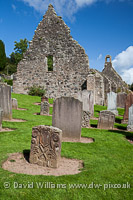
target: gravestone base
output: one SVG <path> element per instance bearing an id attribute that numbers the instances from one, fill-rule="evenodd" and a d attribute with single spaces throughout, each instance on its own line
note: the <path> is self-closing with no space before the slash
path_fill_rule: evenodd
<path id="1" fill-rule="evenodd" d="M 90 119 L 91 113 L 88 111 L 83 111 L 82 114 L 82 127 L 86 127 L 89 128 L 90 126 Z"/>
<path id="2" fill-rule="evenodd" d="M 36 164 L 41 166 L 53 168 L 57 168 L 59 166 L 59 162 L 61 155 L 61 146 L 62 134 L 62 130 L 59 129 L 51 126 L 47 126 L 42 125 L 34 127 L 33 126 L 32 133 L 31 148 L 29 161 L 30 161 L 31 164 Z"/>
<path id="3" fill-rule="evenodd" d="M 127 131 L 132 132 L 133 132 L 133 125 L 128 125 L 127 127 Z"/>

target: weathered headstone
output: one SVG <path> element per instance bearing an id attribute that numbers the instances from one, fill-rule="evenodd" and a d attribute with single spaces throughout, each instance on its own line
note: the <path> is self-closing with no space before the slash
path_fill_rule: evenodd
<path id="1" fill-rule="evenodd" d="M 89 111 L 91 116 L 93 116 L 94 112 L 94 100 L 93 91 L 83 90 L 84 91 L 79 91 L 77 95 L 77 97 L 82 103 L 83 101 L 83 111 L 87 111 L 88 112 Z"/>
<path id="2" fill-rule="evenodd" d="M 100 111 L 100 113 L 98 123 L 98 128 L 101 129 L 113 129 L 114 127 L 115 118 L 115 114 L 114 113 L 110 111 L 104 110 L 105 111 Z"/>
<path id="3" fill-rule="evenodd" d="M 125 108 L 126 101 L 127 95 L 127 93 L 121 92 L 117 94 L 117 107 L 121 108 Z"/>
<path id="4" fill-rule="evenodd" d="M 3 111 L 0 107 L 0 132 L 2 128 L 2 121 L 3 115 Z"/>
<path id="5" fill-rule="evenodd" d="M 50 106 L 48 102 L 46 101 L 42 102 L 41 103 L 41 108 L 40 115 L 49 115 L 49 106 Z"/>
<path id="6" fill-rule="evenodd" d="M 48 98 L 46 96 L 42 96 L 41 98 L 41 102 L 47 101 L 48 103 Z"/>
<path id="7" fill-rule="evenodd" d="M 61 155 L 61 148 L 62 132 L 60 129 L 50 126 L 49 126 L 39 125 L 41 126 L 33 127 L 32 132 L 31 148 L 29 161 L 33 164 L 37 164 L 41 166 L 53 168 L 57 168 L 59 166 L 59 162 Z"/>
<path id="8" fill-rule="evenodd" d="M 91 115 L 89 111 L 83 111 L 82 114 L 82 127 L 88 127 L 89 129 L 90 125 L 90 115 Z"/>
<path id="9" fill-rule="evenodd" d="M 12 109 L 18 109 L 18 104 L 17 99 L 13 98 L 12 99 Z"/>
<path id="10" fill-rule="evenodd" d="M 3 119 L 6 120 L 6 119 L 11 120 L 12 118 L 12 107 L 11 92 L 11 87 L 5 84 L 1 84 L 0 82 L 0 106 L 3 110 Z"/>
<path id="11" fill-rule="evenodd" d="M 132 105 L 129 109 L 129 116 L 128 123 L 127 130 L 133 132 L 133 103 Z"/>
<path id="12" fill-rule="evenodd" d="M 107 94 L 107 110 L 112 112 L 116 115 L 118 115 L 117 106 L 117 94 L 113 92 L 111 92 Z"/>
<path id="13" fill-rule="evenodd" d="M 129 106 L 130 108 L 133 103 L 133 92 L 132 92 L 127 95 L 127 96 L 125 108 L 125 113 L 124 114 L 123 121 L 126 121 L 124 122 L 128 121 L 129 111 Z"/>
<path id="14" fill-rule="evenodd" d="M 63 133 L 63 137 L 74 138 L 78 140 L 80 140 L 81 132 L 82 111 L 82 102 L 81 102 L 73 97 L 60 97 L 55 100 L 53 106 L 53 110 L 52 125 L 61 129 Z"/>

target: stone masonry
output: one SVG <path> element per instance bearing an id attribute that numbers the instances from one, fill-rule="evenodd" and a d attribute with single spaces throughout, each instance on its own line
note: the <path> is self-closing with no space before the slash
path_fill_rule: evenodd
<path id="1" fill-rule="evenodd" d="M 48 98 L 54 98 L 62 96 L 71 96 L 81 90 L 83 84 L 87 78 L 88 73 L 89 69 L 89 62 L 88 57 L 85 53 L 85 50 L 79 45 L 77 41 L 74 40 L 70 34 L 70 30 L 64 22 L 61 17 L 57 16 L 52 5 L 49 5 L 48 9 L 42 20 L 39 24 L 35 32 L 33 39 L 29 44 L 29 48 L 26 52 L 23 59 L 19 63 L 17 69 L 17 73 L 14 79 L 13 88 L 14 93 L 22 93 L 26 94 L 29 90 L 27 88 L 33 85 L 39 85 L 43 87 L 46 91 Z M 48 71 L 48 59 L 49 55 L 53 57 L 53 69 L 50 71 Z"/>
<path id="2" fill-rule="evenodd" d="M 37 164 L 41 166 L 53 168 L 57 168 L 59 166 L 59 162 L 61 155 L 61 147 L 62 131 L 59 129 L 54 127 L 41 125 L 40 126 L 34 127 L 33 126 L 32 133 L 31 148 L 29 161 L 33 164 Z"/>

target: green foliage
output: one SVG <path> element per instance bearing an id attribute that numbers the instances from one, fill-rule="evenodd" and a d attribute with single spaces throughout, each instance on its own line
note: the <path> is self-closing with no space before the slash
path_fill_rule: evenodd
<path id="1" fill-rule="evenodd" d="M 45 93 L 45 91 L 43 87 L 34 85 L 33 86 L 28 88 L 29 90 L 28 94 L 32 96 L 38 96 L 42 97 Z"/>
<path id="2" fill-rule="evenodd" d="M 49 55 L 47 58 L 48 71 L 53 71 L 53 56 Z"/>
<path id="3" fill-rule="evenodd" d="M 133 82 L 129 87 L 130 90 L 133 91 Z"/>
<path id="4" fill-rule="evenodd" d="M 10 56 L 11 57 L 11 61 L 12 63 L 17 65 L 18 63 L 23 57 L 24 51 L 25 53 L 28 47 L 28 41 L 25 37 L 25 39 L 20 39 L 20 42 L 16 42 L 15 40 L 14 44 L 15 42 L 15 47 L 14 48 L 15 52 L 12 52 Z"/>
<path id="5" fill-rule="evenodd" d="M 11 86 L 13 85 L 13 80 L 4 79 L 4 82 Z"/>
<path id="6" fill-rule="evenodd" d="M 117 93 L 121 92 L 121 88 L 118 88 L 117 91 Z"/>
<path id="7" fill-rule="evenodd" d="M 6 64 L 6 59 L 5 46 L 2 40 L 0 40 L 0 71 L 1 71 L 5 68 Z"/>

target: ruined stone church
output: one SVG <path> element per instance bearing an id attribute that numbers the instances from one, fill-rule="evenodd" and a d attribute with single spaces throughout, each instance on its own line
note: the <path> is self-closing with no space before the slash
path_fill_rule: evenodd
<path id="1" fill-rule="evenodd" d="M 36 30 L 33 38 L 29 45 L 28 49 L 19 63 L 17 68 L 17 72 L 14 79 L 13 84 L 13 91 L 16 93 L 20 93 L 27 94 L 28 88 L 34 85 L 42 86 L 46 91 L 46 95 L 50 98 L 54 98 L 62 96 L 74 96 L 77 92 L 85 89 L 89 90 L 93 90 L 94 94 L 94 104 L 104 105 L 106 102 L 106 93 L 110 91 L 117 92 L 118 88 L 121 88 L 123 92 L 127 89 L 127 85 L 125 83 L 113 68 L 110 55 L 105 58 L 105 66 L 102 72 L 89 68 L 89 60 L 86 54 L 84 49 L 74 40 L 70 34 L 70 30 L 62 19 L 62 18 L 57 15 L 52 5 L 50 4 L 47 11 L 42 20 L 39 24 Z M 109 62 L 108 63 L 107 58 L 110 58 Z"/>

